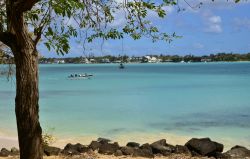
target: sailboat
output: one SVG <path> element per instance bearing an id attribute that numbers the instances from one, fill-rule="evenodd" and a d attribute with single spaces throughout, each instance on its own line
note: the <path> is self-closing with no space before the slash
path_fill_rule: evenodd
<path id="1" fill-rule="evenodd" d="M 125 67 L 123 63 L 123 55 L 122 58 L 121 62 L 119 66 L 119 69 L 124 69 Z M 122 56 L 124 51 L 123 42 L 123 38 L 122 40 Z"/>
<path id="2" fill-rule="evenodd" d="M 124 69 L 125 68 L 123 64 L 124 63 L 120 63 L 120 64 L 119 68 L 122 69 Z"/>

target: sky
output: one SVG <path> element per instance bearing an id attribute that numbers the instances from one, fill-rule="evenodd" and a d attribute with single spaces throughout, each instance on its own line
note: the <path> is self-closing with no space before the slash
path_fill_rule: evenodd
<path id="1" fill-rule="evenodd" d="M 158 27 L 160 31 L 171 34 L 175 32 L 177 35 L 182 36 L 182 38 L 174 39 L 170 44 L 162 41 L 152 43 L 152 40 L 144 37 L 139 40 L 133 40 L 129 37 L 126 36 L 123 40 L 109 40 L 102 43 L 98 40 L 86 45 L 85 51 L 83 51 L 83 46 L 71 38 L 70 42 L 71 48 L 69 54 L 65 55 L 65 57 L 87 56 L 93 54 L 96 56 L 117 55 L 142 56 L 152 54 L 177 55 L 187 55 L 191 54 L 196 56 L 213 54 L 221 52 L 232 53 L 230 52 L 239 53 L 250 53 L 250 1 L 243 0 L 239 3 L 235 4 L 232 0 L 215 0 L 215 3 L 210 0 L 186 0 L 188 4 L 183 1 L 185 0 L 180 0 L 179 7 L 181 8 L 185 8 L 185 10 L 178 12 L 178 6 L 171 6 L 165 7 L 167 14 L 166 18 L 160 19 L 153 13 L 149 12 L 148 17 L 152 22 L 152 23 Z M 38 49 L 43 56 L 48 57 L 59 57 L 52 51 L 48 51 L 43 44 L 39 44 Z M 125 20 L 122 18 L 121 13 L 118 12 L 115 16 L 115 20 L 111 25 L 114 27 L 118 27 L 125 24 Z M 189 6 L 196 6 L 200 2 L 204 3 L 199 7 L 192 8 Z"/>

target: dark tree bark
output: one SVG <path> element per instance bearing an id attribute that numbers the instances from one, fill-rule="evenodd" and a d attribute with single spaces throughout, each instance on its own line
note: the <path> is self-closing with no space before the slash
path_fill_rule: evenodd
<path id="1" fill-rule="evenodd" d="M 39 122 L 39 107 L 38 102 L 39 98 L 38 89 L 38 62 L 37 55 L 34 55 L 34 50 L 29 48 L 22 49 L 17 49 L 18 53 L 24 55 L 22 56 L 15 55 L 16 71 L 16 97 L 15 104 L 16 118 L 18 131 L 18 135 L 20 151 L 20 159 L 42 159 L 42 140 L 41 135 L 42 131 Z M 24 50 L 19 52 L 18 50 Z"/>
<path id="2" fill-rule="evenodd" d="M 15 108 L 19 142 L 20 154 L 20 159 L 43 159 L 42 142 L 42 130 L 40 126 L 39 119 L 39 103 L 38 72 L 38 53 L 36 49 L 36 45 L 32 39 L 28 31 L 27 25 L 24 20 L 23 9 L 23 5 L 20 6 L 21 2 L 29 2 L 29 0 L 25 1 L 21 1 L 17 4 L 18 0 L 7 0 L 6 4 L 7 12 L 7 26 L 8 32 L 11 36 L 11 39 L 9 45 L 14 55 L 16 67 L 16 91 Z M 17 8 L 22 6 L 21 10 Z"/>

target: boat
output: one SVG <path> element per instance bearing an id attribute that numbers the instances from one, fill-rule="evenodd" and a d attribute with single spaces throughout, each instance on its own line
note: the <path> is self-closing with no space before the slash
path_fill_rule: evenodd
<path id="1" fill-rule="evenodd" d="M 122 69 L 124 69 L 126 67 L 122 64 L 124 63 L 120 63 L 120 64 L 119 68 Z"/>
<path id="2" fill-rule="evenodd" d="M 123 64 L 123 55 L 121 61 L 121 62 L 119 66 L 119 69 L 124 69 L 125 67 Z M 124 51 L 123 42 L 123 38 L 122 40 L 122 56 Z"/>
<path id="3" fill-rule="evenodd" d="M 90 79 L 91 76 L 92 78 L 93 74 L 89 74 L 85 73 L 83 74 L 70 74 L 72 75 L 68 76 L 68 79 Z"/>

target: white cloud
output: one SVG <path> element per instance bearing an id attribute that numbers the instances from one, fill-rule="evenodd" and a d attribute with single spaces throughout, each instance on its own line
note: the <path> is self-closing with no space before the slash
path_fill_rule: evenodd
<path id="1" fill-rule="evenodd" d="M 221 17 L 219 16 L 213 16 L 209 18 L 209 22 L 214 24 L 221 23 Z"/>
<path id="2" fill-rule="evenodd" d="M 210 16 L 212 17 L 208 17 L 206 24 L 206 28 L 204 29 L 206 32 L 215 33 L 221 33 L 223 31 L 222 28 L 221 23 L 222 21 L 220 16 Z"/>
<path id="3" fill-rule="evenodd" d="M 220 16 L 216 15 L 215 15 L 209 10 L 205 10 L 201 13 L 202 19 L 203 17 L 205 27 L 204 30 L 205 32 L 214 33 L 221 33 L 223 31 L 222 26 L 222 18 Z"/>

